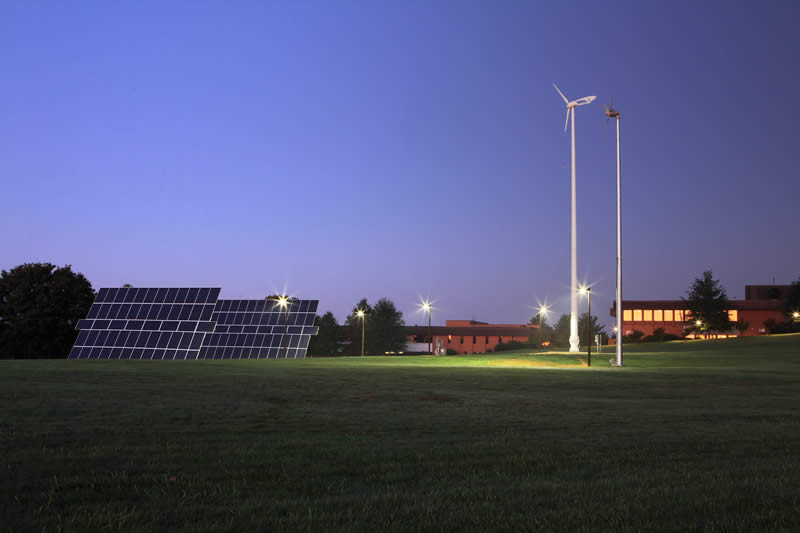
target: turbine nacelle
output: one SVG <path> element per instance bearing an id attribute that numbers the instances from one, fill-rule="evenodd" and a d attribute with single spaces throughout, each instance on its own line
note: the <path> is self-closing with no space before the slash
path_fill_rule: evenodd
<path id="1" fill-rule="evenodd" d="M 569 114 L 570 110 L 575 108 L 579 106 L 588 104 L 592 102 L 596 99 L 596 96 L 589 96 L 578 99 L 571 101 L 570 102 L 553 82 L 554 89 L 555 88 L 566 104 L 567 110 L 567 114 L 565 124 L 565 131 L 567 131 L 569 120 Z"/>

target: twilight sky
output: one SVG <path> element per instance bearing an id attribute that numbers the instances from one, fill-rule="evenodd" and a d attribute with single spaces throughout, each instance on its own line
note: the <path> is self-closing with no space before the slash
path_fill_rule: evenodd
<path id="1" fill-rule="evenodd" d="M 258 298 L 285 287 L 299 297 L 320 299 L 320 311 L 333 310 L 340 322 L 359 298 L 389 297 L 404 311 L 407 324 L 426 322 L 415 310 L 420 297 L 435 298 L 434 323 L 466 318 L 505 323 L 527 322 L 538 299 L 552 303 L 557 314 L 569 311 L 569 135 L 563 132 L 565 108 L 552 86 L 555 81 L 570 99 L 593 94 L 606 104 L 612 94 L 623 118 L 624 297 L 632 299 L 679 298 L 703 269 L 712 269 L 734 298 L 743 298 L 745 283 L 787 283 L 800 277 L 799 211 L 800 85 L 798 14 L 793 2 L 650 2 L 610 3 L 418 1 L 322 2 L 5 2 L 0 9 L 0 172 L 2 179 L 0 269 L 38 260 L 71 265 L 95 286 L 222 286 L 222 298 Z M 613 123 L 606 128 L 602 107 L 597 102 L 577 110 L 577 137 L 579 278 L 594 283 L 593 308 L 606 324 L 614 291 L 615 237 L 615 171 Z"/>

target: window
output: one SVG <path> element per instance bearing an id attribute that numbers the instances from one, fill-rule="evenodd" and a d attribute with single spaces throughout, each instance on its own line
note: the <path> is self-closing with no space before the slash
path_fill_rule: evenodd
<path id="1" fill-rule="evenodd" d="M 633 310 L 633 321 L 637 322 L 642 321 L 642 310 L 638 309 L 634 309 L 636 310 Z"/>
<path id="2" fill-rule="evenodd" d="M 644 316 L 643 320 L 646 321 L 652 321 L 653 319 L 653 311 L 651 310 L 644 310 Z"/>
<path id="3" fill-rule="evenodd" d="M 472 341 L 473 344 L 476 344 L 477 343 L 476 336 L 473 336 Z"/>
<path id="4" fill-rule="evenodd" d="M 728 312 L 728 316 L 729 320 L 733 322 L 737 322 L 738 320 L 738 311 L 736 310 L 729 310 Z"/>
<path id="5" fill-rule="evenodd" d="M 487 335 L 485 338 L 485 344 L 487 344 L 488 346 L 489 342 L 489 338 Z"/>
<path id="6" fill-rule="evenodd" d="M 462 336 L 460 336 L 460 343 L 463 344 L 464 342 L 464 337 Z"/>
<path id="7" fill-rule="evenodd" d="M 653 320 L 656 321 L 660 322 L 664 320 L 663 314 L 663 310 L 654 310 L 653 313 Z"/>
<path id="8" fill-rule="evenodd" d="M 632 311 L 630 310 L 623 310 L 623 321 L 628 322 L 632 320 Z"/>
<path id="9" fill-rule="evenodd" d="M 679 322 L 683 322 L 684 320 L 683 310 L 675 310 L 674 313 L 674 320 Z"/>
<path id="10" fill-rule="evenodd" d="M 673 311 L 671 310 L 664 310 L 664 321 L 668 321 L 670 322 L 674 320 L 673 315 Z"/>

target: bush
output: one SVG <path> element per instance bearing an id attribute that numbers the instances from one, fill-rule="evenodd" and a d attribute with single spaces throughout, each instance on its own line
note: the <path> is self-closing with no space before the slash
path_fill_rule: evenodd
<path id="1" fill-rule="evenodd" d="M 658 327 L 660 328 L 655 329 L 652 334 L 648 336 L 643 338 L 643 342 L 663 342 L 665 334 L 665 331 L 663 327 Z"/>
<path id="2" fill-rule="evenodd" d="M 457 355 L 457 353 L 454 349 L 448 348 L 447 347 L 446 354 L 449 355 Z"/>
<path id="3" fill-rule="evenodd" d="M 623 336 L 623 342 L 632 343 L 637 343 L 641 342 L 642 338 L 644 337 L 644 333 L 639 330 L 634 330 L 631 334 L 627 336 Z"/>
<path id="4" fill-rule="evenodd" d="M 495 347 L 496 352 L 522 349 L 524 345 L 520 342 L 515 340 L 510 341 L 506 343 L 499 342 Z"/>

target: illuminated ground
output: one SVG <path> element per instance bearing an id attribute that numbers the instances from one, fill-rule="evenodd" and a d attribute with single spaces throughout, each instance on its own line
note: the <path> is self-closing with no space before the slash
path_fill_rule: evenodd
<path id="1" fill-rule="evenodd" d="M 645 345 L 629 352 L 626 369 L 609 368 L 610 353 L 595 355 L 591 369 L 571 354 L 530 355 L 518 352 L 486 356 L 319 359 L 300 361 L 0 361 L 0 448 L 3 452 L 0 498 L 1 525 L 12 530 L 277 530 L 325 531 L 490 530 L 800 530 L 800 335 L 769 338 Z"/>

